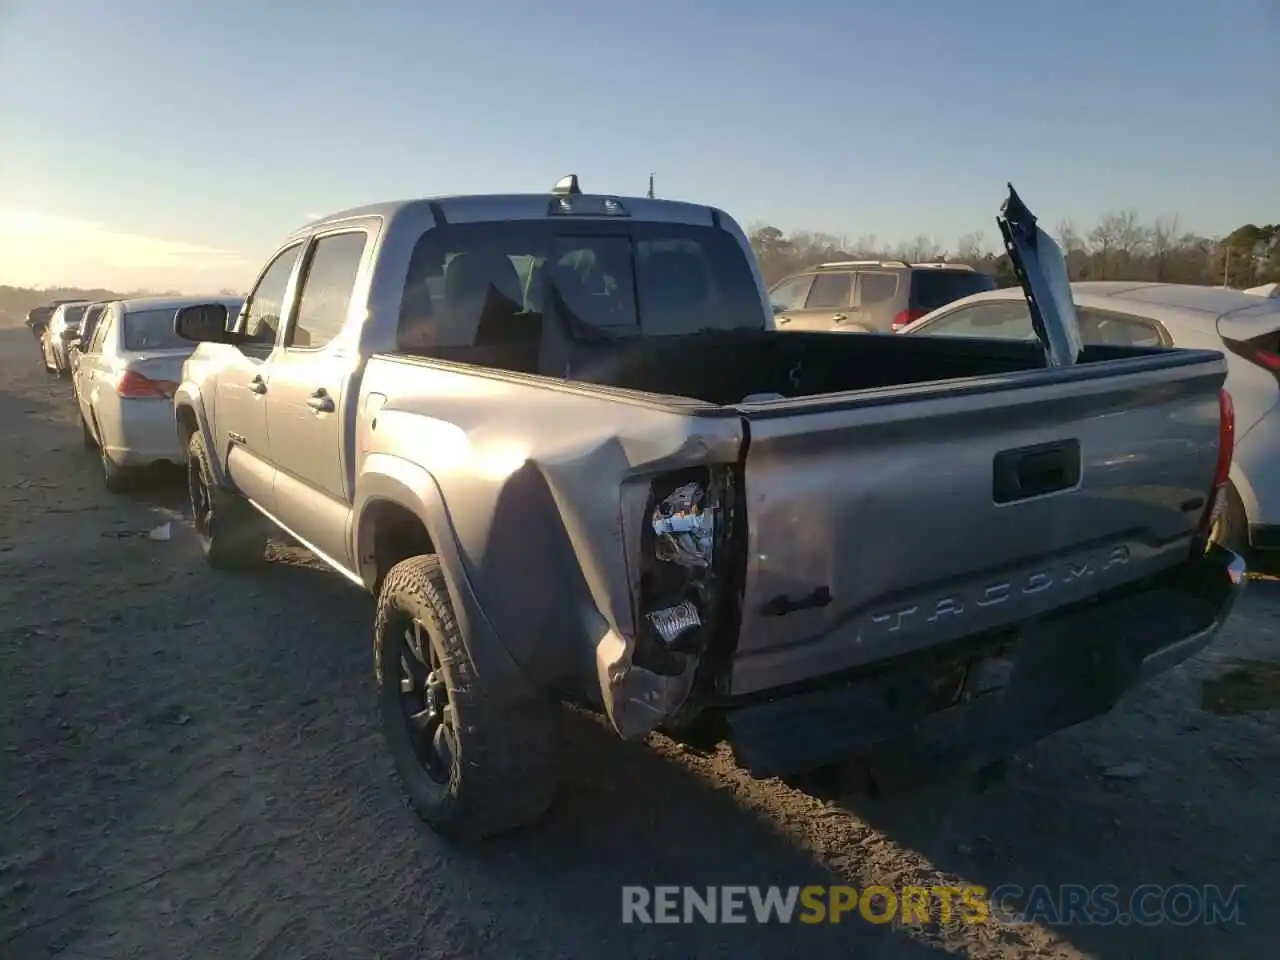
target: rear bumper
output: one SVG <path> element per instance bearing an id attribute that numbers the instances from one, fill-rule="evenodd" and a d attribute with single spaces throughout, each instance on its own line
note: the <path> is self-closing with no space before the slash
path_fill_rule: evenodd
<path id="1" fill-rule="evenodd" d="M 857 758 L 867 759 L 876 770 L 913 768 L 931 771 L 980 767 L 1065 728 L 1109 711 L 1127 690 L 1175 666 L 1209 645 L 1228 617 L 1245 583 L 1245 563 L 1239 556 L 1215 545 L 1198 561 L 1184 565 L 1174 577 L 1142 591 L 1118 594 L 1024 628 L 1002 648 L 974 646 L 886 664 L 877 672 L 834 685 L 728 709 L 726 716 L 729 738 L 739 763 L 755 776 L 780 776 Z M 938 689 L 953 691 L 939 707 Z"/>
<path id="2" fill-rule="evenodd" d="M 159 461 L 167 461 L 177 464 L 186 463 L 186 452 L 182 447 L 173 425 L 173 409 L 169 402 L 157 399 L 124 399 L 119 401 L 118 412 L 99 411 L 99 423 L 103 433 L 104 447 L 113 461 L 120 467 L 143 467 Z"/>

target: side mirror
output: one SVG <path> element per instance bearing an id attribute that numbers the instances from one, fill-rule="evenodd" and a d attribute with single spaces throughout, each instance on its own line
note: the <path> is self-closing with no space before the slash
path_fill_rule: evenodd
<path id="1" fill-rule="evenodd" d="M 175 314 L 173 328 L 176 335 L 184 339 L 198 343 L 234 343 L 237 339 L 228 330 L 228 310 L 224 304 L 211 303 L 188 306 L 178 309 Z"/>

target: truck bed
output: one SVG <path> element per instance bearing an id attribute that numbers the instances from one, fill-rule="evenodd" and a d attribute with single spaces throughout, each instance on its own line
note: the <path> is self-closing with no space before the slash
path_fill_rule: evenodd
<path id="1" fill-rule="evenodd" d="M 641 628 L 646 607 L 661 599 L 640 595 L 643 571 L 620 567 L 611 517 L 622 513 L 628 550 L 643 550 L 644 500 L 634 485 L 699 460 L 734 471 L 742 488 L 738 622 L 714 653 L 724 668 L 722 691 L 737 695 L 797 682 L 1021 621 L 1169 568 L 1185 558 L 1211 488 L 1218 448 L 1219 395 L 1226 362 L 1215 352 L 1091 346 L 1075 366 L 1049 370 L 1036 343 L 815 333 L 738 332 L 593 344 L 567 382 L 429 363 L 417 376 L 402 360 L 370 365 L 371 388 L 387 396 L 386 409 L 448 417 L 456 409 L 479 462 L 519 446 L 526 469 L 478 482 L 506 484 L 498 499 L 525 504 L 547 492 L 549 526 L 563 528 L 592 596 L 591 602 L 624 634 Z M 475 558 L 491 570 L 527 568 L 531 538 L 505 548 L 487 524 Z M 512 613 L 512 624 L 564 623 L 548 595 L 523 594 L 492 605 Z M 762 393 L 780 396 L 743 404 L 743 398 Z"/>

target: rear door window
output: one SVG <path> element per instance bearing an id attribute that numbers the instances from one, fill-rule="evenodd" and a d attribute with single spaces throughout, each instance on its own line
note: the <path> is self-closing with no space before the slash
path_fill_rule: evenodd
<path id="1" fill-rule="evenodd" d="M 295 319 L 286 341 L 288 347 L 318 349 L 333 340 L 344 327 L 368 237 L 364 230 L 322 236 L 318 239 L 309 259 L 302 284 Z"/>
<path id="2" fill-rule="evenodd" d="M 858 306 L 865 307 L 888 301 L 895 297 L 898 287 L 898 274 L 889 272 L 878 272 L 860 271 L 858 275 Z"/>
<path id="3" fill-rule="evenodd" d="M 996 289 L 993 277 L 974 271 L 947 270 L 924 268 L 912 270 L 911 275 L 910 310 L 922 312 L 928 312 L 970 295 Z"/>
<path id="4" fill-rule="evenodd" d="M 805 310 L 834 309 L 849 307 L 851 300 L 853 274 L 849 272 L 816 273 L 804 306 Z"/>

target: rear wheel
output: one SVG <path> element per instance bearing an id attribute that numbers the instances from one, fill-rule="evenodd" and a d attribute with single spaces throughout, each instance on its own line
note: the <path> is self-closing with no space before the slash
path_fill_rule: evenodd
<path id="1" fill-rule="evenodd" d="M 97 443 L 87 422 L 82 412 L 80 416 L 80 421 L 82 429 L 82 440 L 85 447 L 91 449 L 97 447 Z"/>
<path id="2" fill-rule="evenodd" d="M 1233 484 L 1227 485 L 1223 504 L 1219 509 L 1210 529 L 1209 541 L 1219 544 L 1243 557 L 1249 549 L 1248 519 L 1241 499 Z"/>
<path id="3" fill-rule="evenodd" d="M 459 840 L 477 840 L 528 823 L 543 813 L 552 802 L 557 778 L 556 754 L 558 737 L 553 706 L 536 696 L 514 702 L 497 700 L 488 685 L 493 682 L 476 671 L 454 615 L 438 558 L 420 555 L 401 562 L 389 571 L 379 593 L 374 634 L 375 671 L 383 732 L 410 803 L 422 819 L 444 837 Z"/>
<path id="4" fill-rule="evenodd" d="M 203 557 L 210 566 L 222 569 L 231 569 L 253 565 L 264 560 L 268 532 L 266 520 L 243 498 L 217 484 L 200 431 L 196 430 L 188 442 L 187 478 L 189 498 L 194 522 Z"/>

